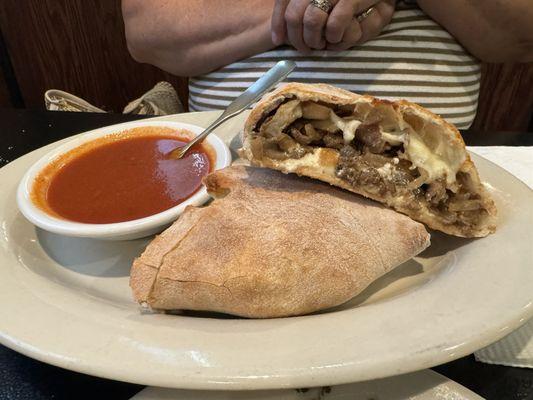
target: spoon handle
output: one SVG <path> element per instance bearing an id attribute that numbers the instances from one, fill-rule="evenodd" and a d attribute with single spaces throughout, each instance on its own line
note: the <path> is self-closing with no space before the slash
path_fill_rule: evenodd
<path id="1" fill-rule="evenodd" d="M 231 103 L 217 119 L 199 135 L 192 140 L 185 146 L 173 150 L 170 154 L 170 158 L 180 158 L 188 152 L 190 148 L 204 140 L 214 129 L 224 122 L 242 112 L 254 103 L 263 95 L 280 82 L 282 81 L 295 69 L 296 65 L 293 61 L 284 60 L 279 62 L 267 72 Z"/>

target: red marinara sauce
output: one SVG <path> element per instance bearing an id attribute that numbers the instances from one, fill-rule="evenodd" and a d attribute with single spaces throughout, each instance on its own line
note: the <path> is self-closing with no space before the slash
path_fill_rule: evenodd
<path id="1" fill-rule="evenodd" d="M 43 171 L 34 184 L 33 197 L 36 204 L 50 213 L 62 218 L 77 222 L 99 224 L 129 221 L 149 216 L 176 206 L 194 194 L 202 186 L 202 178 L 210 172 L 214 163 L 214 152 L 206 143 L 192 149 L 184 158 L 177 160 L 168 158 L 168 153 L 177 146 L 182 146 L 194 136 L 188 131 L 176 131 L 169 128 L 145 127 L 99 138 L 68 152 L 53 162 Z"/>

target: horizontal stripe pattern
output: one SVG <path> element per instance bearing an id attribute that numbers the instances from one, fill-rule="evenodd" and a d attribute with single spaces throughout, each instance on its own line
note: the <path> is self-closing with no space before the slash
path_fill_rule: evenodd
<path id="1" fill-rule="evenodd" d="M 315 51 L 310 55 L 302 55 L 290 47 L 285 46 L 241 60 L 211 73 L 190 79 L 189 92 L 189 104 L 191 111 L 202 111 L 223 109 L 280 59 L 291 59 L 299 65 L 287 81 L 310 83 L 328 83 L 353 92 L 394 100 L 405 99 L 419 104 L 442 116 L 460 128 L 466 128 L 471 125 L 477 110 L 480 80 L 480 64 L 461 47 L 451 35 L 417 8 L 397 10 L 391 22 L 376 39 L 341 53 L 326 51 Z"/>

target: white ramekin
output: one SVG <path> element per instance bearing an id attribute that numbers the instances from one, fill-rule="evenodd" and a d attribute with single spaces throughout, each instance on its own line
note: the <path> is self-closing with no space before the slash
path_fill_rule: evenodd
<path id="1" fill-rule="evenodd" d="M 48 214 L 33 203 L 30 196 L 34 180 L 47 165 L 61 155 L 85 143 L 107 135 L 130 129 L 142 127 L 166 127 L 174 129 L 185 129 L 196 135 L 200 134 L 204 128 L 186 123 L 163 121 L 137 121 L 123 124 L 101 128 L 78 136 L 54 149 L 31 166 L 22 179 L 17 189 L 17 203 L 20 210 L 25 217 L 36 226 L 48 231 L 66 236 L 83 237 L 110 240 L 128 240 L 148 236 L 161 231 L 175 220 L 188 205 L 201 205 L 210 198 L 203 184 L 198 191 L 188 199 L 176 206 L 162 212 L 144 218 L 118 223 L 96 224 L 79 223 L 58 218 Z M 216 135 L 212 134 L 207 137 L 206 141 L 214 150 L 216 154 L 215 170 L 231 165 L 231 153 L 226 144 Z"/>

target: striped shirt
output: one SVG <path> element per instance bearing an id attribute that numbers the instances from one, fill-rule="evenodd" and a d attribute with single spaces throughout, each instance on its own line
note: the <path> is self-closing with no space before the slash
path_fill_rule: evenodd
<path id="1" fill-rule="evenodd" d="M 189 79 L 189 106 L 191 111 L 202 111 L 223 109 L 254 81 L 281 59 L 288 59 L 296 62 L 297 68 L 287 80 L 295 82 L 314 83 L 328 83 L 354 92 L 392 100 L 405 99 L 419 104 L 442 116 L 459 128 L 469 128 L 476 114 L 480 83 L 480 63 L 472 56 L 444 29 L 415 6 L 403 6 L 397 9 L 391 21 L 377 38 L 344 52 L 315 51 L 305 56 L 286 45 L 231 64 L 216 71 Z"/>

